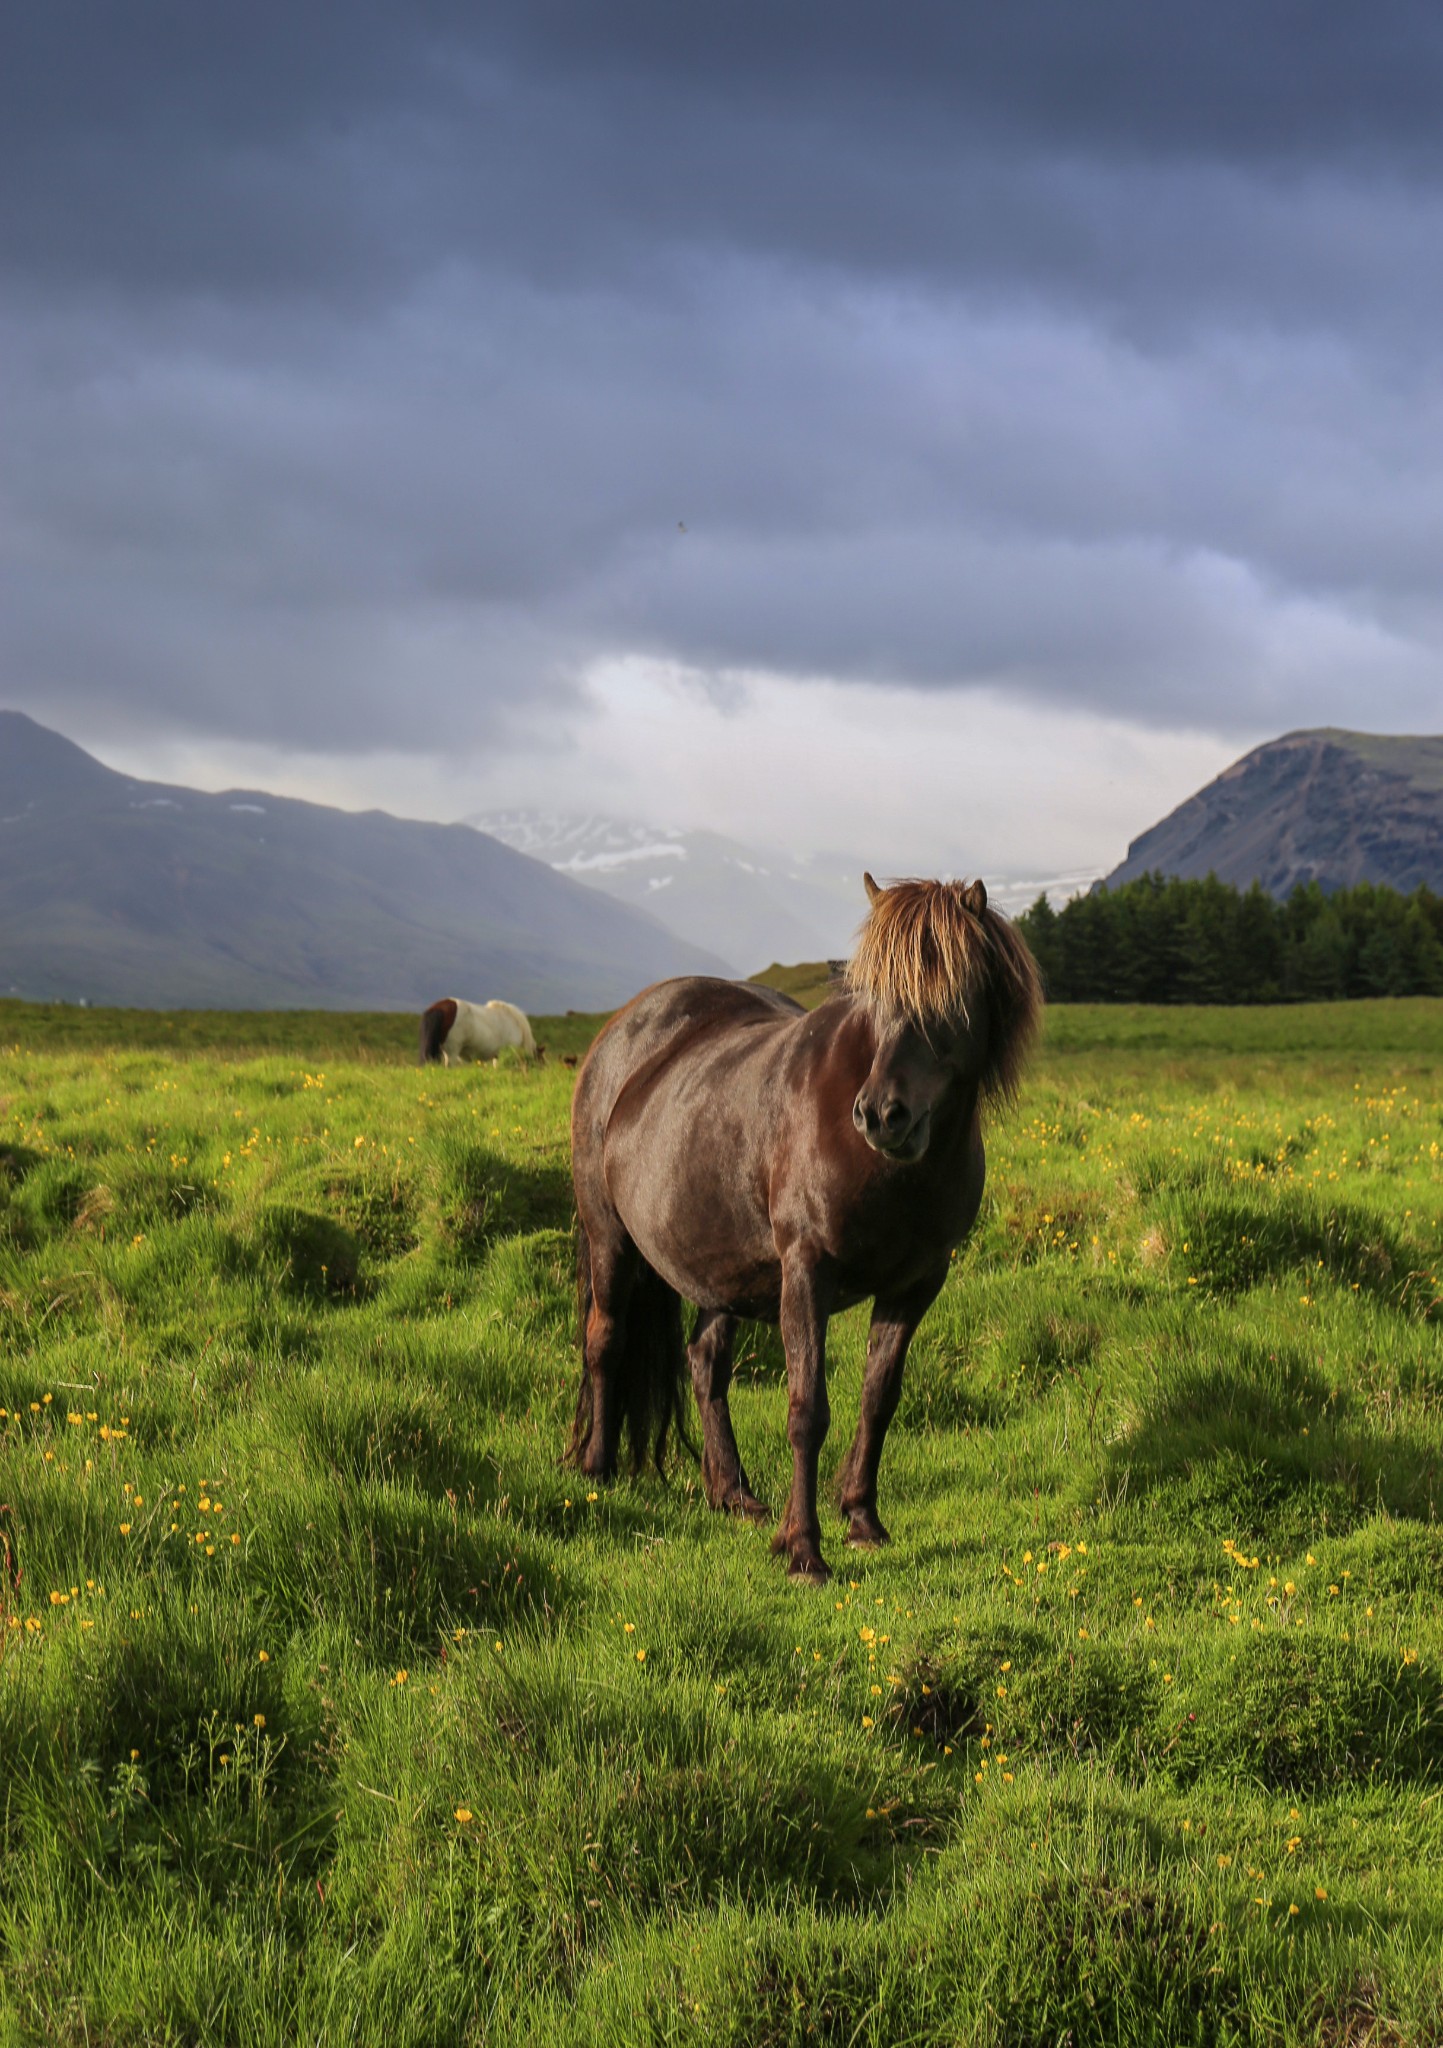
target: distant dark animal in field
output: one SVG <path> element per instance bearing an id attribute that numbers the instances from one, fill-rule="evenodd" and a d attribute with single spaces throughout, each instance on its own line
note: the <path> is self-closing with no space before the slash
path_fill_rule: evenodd
<path id="1" fill-rule="evenodd" d="M 446 1065 L 459 1064 L 464 1058 L 489 1059 L 506 1047 L 514 1047 L 528 1057 L 540 1059 L 543 1049 L 537 1046 L 527 1016 L 514 1005 L 496 999 L 480 1005 L 449 997 L 429 1006 L 420 1019 L 420 1063 L 440 1062 Z"/>
<path id="2" fill-rule="evenodd" d="M 709 1504 L 758 1519 L 766 1516 L 743 1471 L 727 1403 L 737 1318 L 780 1323 L 786 1359 L 794 1479 L 774 1545 L 797 1578 L 825 1579 L 817 1505 L 818 1458 L 829 1423 L 824 1354 L 828 1316 L 871 1296 L 874 1302 L 857 1433 L 840 1472 L 840 1505 L 853 1545 L 888 1541 L 876 1504 L 883 1438 L 899 1401 L 907 1346 L 978 1211 L 985 1175 L 981 1107 L 1013 1090 L 1042 1006 L 1037 969 L 1019 933 L 988 904 L 984 886 L 908 880 L 884 891 L 865 877 L 871 908 L 840 992 L 810 1014 L 770 988 L 700 977 L 667 981 L 641 993 L 603 1028 L 579 1072 L 572 1111 L 573 1175 L 581 1229 L 578 1278 L 583 1316 L 583 1366 L 569 1456 L 588 1475 L 613 1474 L 625 1425 L 634 1466 L 663 1456 L 669 1426 L 680 1422 L 687 1363 L 701 1418 L 703 1482 Z M 690 1346 L 683 1348 L 681 1297 L 698 1304 Z"/>

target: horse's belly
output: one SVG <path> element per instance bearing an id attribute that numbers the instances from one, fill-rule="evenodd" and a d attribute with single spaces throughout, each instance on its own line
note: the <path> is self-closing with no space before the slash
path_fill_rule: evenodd
<path id="1" fill-rule="evenodd" d="M 763 1187 L 740 1131 L 679 1122 L 651 1112 L 613 1123 L 606 1137 L 604 1159 L 607 1190 L 626 1228 L 645 1260 L 674 1288 L 699 1305 L 764 1318 L 777 1315 L 781 1288 L 780 1266 Z"/>
<path id="2" fill-rule="evenodd" d="M 672 1184 L 667 1201 L 651 1198 L 617 1203 L 627 1228 L 643 1257 L 673 1287 L 697 1305 L 765 1319 L 778 1314 L 781 1288 L 780 1264 L 768 1222 L 719 1199 L 716 1186 L 678 1187 Z"/>
<path id="3" fill-rule="evenodd" d="M 731 1264 L 723 1269 L 713 1264 L 671 1259 L 665 1247 L 642 1253 L 670 1286 L 698 1306 L 754 1320 L 777 1322 L 780 1311 L 780 1268 L 773 1259 L 771 1266 Z"/>

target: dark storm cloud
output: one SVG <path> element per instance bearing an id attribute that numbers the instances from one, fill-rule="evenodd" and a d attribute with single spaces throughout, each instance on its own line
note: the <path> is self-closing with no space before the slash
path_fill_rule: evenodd
<path id="1" fill-rule="evenodd" d="M 30 8 L 10 23 L 0 106 L 5 684 L 16 701 L 329 748 L 476 742 L 504 715 L 564 718 L 587 661 L 636 650 L 699 665 L 951 685 L 990 680 L 1159 721 L 1342 721 L 1361 677 L 1396 723 L 1427 705 L 1442 637 L 1430 539 L 1443 473 L 1435 340 L 1443 310 L 1443 17 L 1432 7 L 1241 6 L 767 7 L 112 7 Z"/>
<path id="2" fill-rule="evenodd" d="M 1082 9 L 1063 0 L 1014 0 L 1009 7 L 930 5 L 887 11 L 863 1 L 800 8 L 760 0 L 715 10 L 680 10 L 663 0 L 599 10 L 582 3 L 524 2 L 490 13 L 497 42 L 554 75 L 640 77 L 736 99 L 838 104 L 862 119 L 912 127 L 920 114 L 939 114 L 1067 147 L 1163 155 L 1179 152 L 1275 158 L 1318 147 L 1331 154 L 1343 145 L 1438 150 L 1436 93 L 1443 42 L 1436 11 L 1425 3 L 1389 5 L 1364 18 L 1351 8 L 1306 3 L 1260 6 L 1237 0 L 1196 8 L 1159 8 L 1150 0 L 1118 0 Z"/>
<path id="3" fill-rule="evenodd" d="M 722 246 L 970 283 L 977 262 L 1050 284 L 1058 268 L 1120 287 L 1106 244 L 1128 245 L 1135 225 L 1153 261 L 1181 222 L 1149 181 L 1200 167 L 1283 176 L 1434 177 L 1443 154 L 1443 19 L 1428 5 L 1159 8 L 1149 0 L 970 8 L 577 6 L 409 7 L 117 7 L 94 1 L 24 11 L 10 26 L 1 108 L 8 175 L 0 245 L 22 270 L 119 284 L 380 289 L 450 256 L 573 274 L 590 249 Z M 1084 168 L 1134 176 L 1140 219 L 1092 217 L 1086 191 L 1068 202 L 1068 175 Z"/>

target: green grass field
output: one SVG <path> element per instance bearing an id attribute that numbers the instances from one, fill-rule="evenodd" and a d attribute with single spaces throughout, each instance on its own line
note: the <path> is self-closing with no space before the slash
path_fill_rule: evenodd
<path id="1" fill-rule="evenodd" d="M 1056 1010 L 1017 1109 L 992 1131 L 984 1217 L 918 1337 L 882 1473 L 890 1551 L 849 1554 L 825 1521 L 835 1580 L 823 1592 L 790 1585 L 761 1532 L 708 1513 L 693 1469 L 591 1492 L 559 1464 L 575 1392 L 566 1067 L 418 1070 L 411 1019 L 174 1016 L 0 1008 L 0 2042 L 804 2044 L 1314 2042 L 1328 2046 L 1443 2041 L 1443 1004 L 1420 1001 L 1281 1010 Z M 785 1495 L 784 1371 L 774 1332 L 745 1341 L 733 1409 L 746 1468 L 774 1508 Z M 833 1323 L 831 1473 L 854 1423 L 866 1318 Z M 588 1019 L 539 1026 L 558 1053 L 585 1045 Z"/>

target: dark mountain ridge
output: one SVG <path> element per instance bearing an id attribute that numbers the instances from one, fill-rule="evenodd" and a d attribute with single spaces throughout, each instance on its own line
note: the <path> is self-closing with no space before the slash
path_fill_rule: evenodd
<path id="1" fill-rule="evenodd" d="M 716 958 L 676 937 L 640 911 L 616 903 L 468 826 L 413 822 L 379 811 L 353 813 L 255 791 L 200 792 L 123 776 L 20 712 L 0 711 L 0 992 L 153 1007 L 416 1009 L 443 993 L 506 998 L 541 1011 L 613 1007 L 652 980 L 676 973 L 724 971 Z"/>
<path id="2" fill-rule="evenodd" d="M 1109 888 L 1152 872 L 1198 880 L 1210 874 L 1245 889 L 1255 881 L 1280 900 L 1300 884 L 1316 882 L 1328 893 L 1369 881 L 1408 894 L 1422 885 L 1443 892 L 1443 737 L 1373 735 L 1328 728 L 1292 732 L 1252 751 L 1129 845 L 1127 857 L 1104 881 Z"/>

